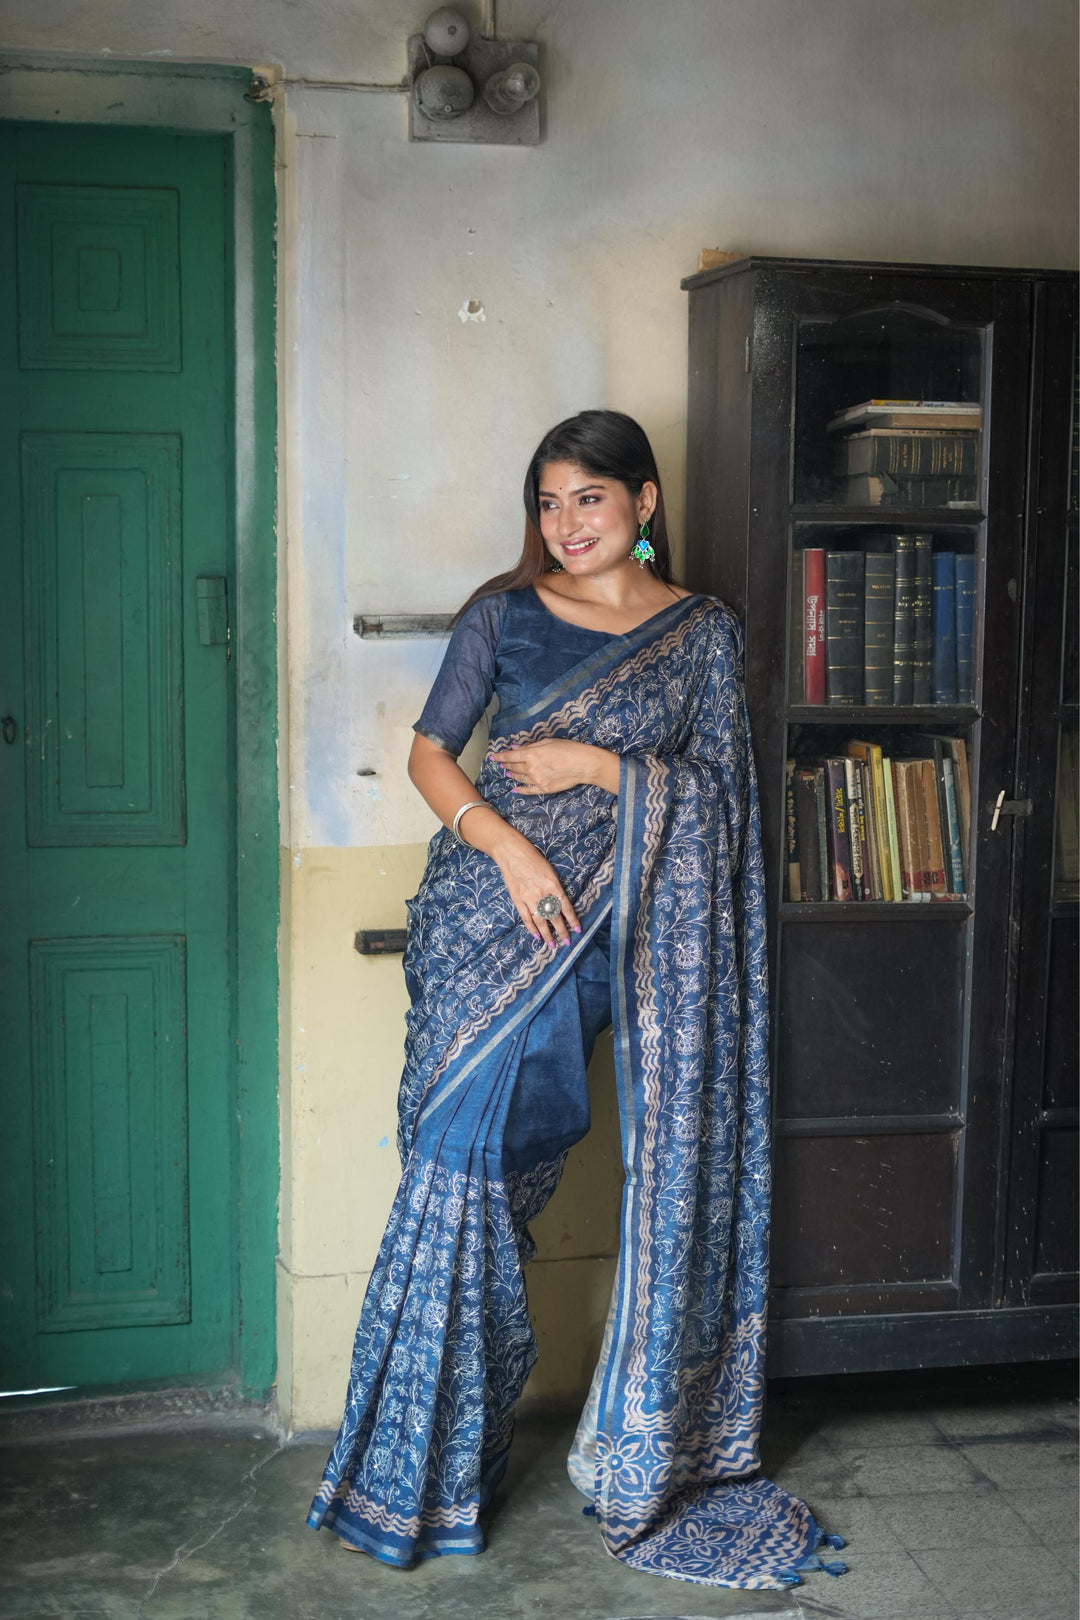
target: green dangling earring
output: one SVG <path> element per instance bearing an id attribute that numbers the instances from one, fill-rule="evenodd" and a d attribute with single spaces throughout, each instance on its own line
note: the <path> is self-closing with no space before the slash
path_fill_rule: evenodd
<path id="1" fill-rule="evenodd" d="M 629 555 L 630 559 L 636 561 L 641 569 L 655 560 L 655 552 L 649 538 L 650 531 L 648 522 L 643 522 L 640 527 L 639 537 Z"/>

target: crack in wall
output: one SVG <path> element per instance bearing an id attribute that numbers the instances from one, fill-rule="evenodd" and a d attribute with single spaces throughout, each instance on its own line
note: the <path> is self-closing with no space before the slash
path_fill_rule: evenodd
<path id="1" fill-rule="evenodd" d="M 258 1485 L 254 1478 L 260 1470 L 287 1448 L 284 1442 L 280 1442 L 268 1454 L 255 1464 L 240 1479 L 240 1489 L 250 1482 L 250 1489 L 244 1500 L 230 1512 L 224 1516 L 212 1531 L 201 1540 L 190 1539 L 175 1550 L 169 1563 L 156 1572 L 146 1592 L 137 1604 L 134 1612 L 135 1620 L 145 1620 L 147 1606 L 153 1599 L 162 1580 L 194 1554 L 208 1546 L 221 1534 L 224 1529 L 250 1507 L 258 1493 Z"/>

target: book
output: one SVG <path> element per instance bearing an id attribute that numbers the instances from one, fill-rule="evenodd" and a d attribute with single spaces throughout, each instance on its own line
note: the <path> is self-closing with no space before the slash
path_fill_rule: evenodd
<path id="1" fill-rule="evenodd" d="M 930 734 L 911 734 L 905 743 L 921 756 L 930 748 L 933 757 L 928 762 L 931 768 L 928 785 L 932 786 L 935 796 L 934 815 L 929 816 L 937 830 L 937 842 L 931 837 L 931 856 L 939 843 L 942 849 L 940 864 L 947 881 L 948 875 L 944 851 L 948 842 L 948 815 L 946 794 L 945 761 L 952 756 L 949 747 L 951 739 Z M 957 893 L 963 893 L 963 883 L 961 874 L 961 886 Z M 934 865 L 932 857 L 929 864 Z"/>
<path id="2" fill-rule="evenodd" d="M 959 829 L 963 887 L 960 892 L 967 893 L 969 878 L 970 781 L 968 770 L 967 747 L 964 739 L 959 737 L 924 734 L 917 739 L 922 747 L 928 744 L 934 749 L 936 758 L 940 747 L 942 759 L 950 759 L 953 768 L 952 775 Z"/>
<path id="3" fill-rule="evenodd" d="M 973 554 L 957 553 L 955 560 L 955 591 L 957 703 L 970 704 L 974 702 L 974 637 L 976 574 L 976 560 Z"/>
<path id="4" fill-rule="evenodd" d="M 876 855 L 878 898 L 890 901 L 901 896 L 894 890 L 892 868 L 889 849 L 888 814 L 886 803 L 883 757 L 880 745 L 852 738 L 847 745 L 847 753 L 867 769 L 870 790 L 866 795 L 869 807 L 871 860 L 873 870 Z"/>
<path id="5" fill-rule="evenodd" d="M 799 897 L 804 901 L 820 901 L 828 898 L 827 875 L 824 891 L 822 885 L 821 848 L 819 844 L 818 789 L 822 773 L 821 768 L 796 768 L 794 779 L 795 810 L 801 887 Z"/>
<path id="6" fill-rule="evenodd" d="M 947 840 L 947 855 L 949 886 L 950 892 L 958 896 L 964 896 L 966 889 L 959 826 L 959 812 L 955 784 L 955 769 L 953 759 L 947 755 L 942 760 L 945 787 Z"/>
<path id="7" fill-rule="evenodd" d="M 912 704 L 914 665 L 915 543 L 913 534 L 896 534 L 893 541 L 895 578 L 894 619 L 893 703 L 899 705 Z"/>
<path id="8" fill-rule="evenodd" d="M 864 850 L 864 876 L 865 898 L 880 902 L 884 897 L 882 883 L 881 859 L 874 799 L 873 785 L 870 766 L 864 762 L 857 762 L 856 766 L 859 782 L 860 811 L 865 829 Z"/>
<path id="9" fill-rule="evenodd" d="M 865 558 L 864 604 L 864 702 L 869 705 L 891 705 L 893 700 L 895 560 L 891 552 L 867 552 Z"/>
<path id="10" fill-rule="evenodd" d="M 914 536 L 915 556 L 915 581 L 913 611 L 914 619 L 912 701 L 913 705 L 926 705 L 931 701 L 932 621 L 932 534 L 920 533 Z"/>
<path id="11" fill-rule="evenodd" d="M 932 554 L 931 651 L 931 699 L 934 703 L 955 704 L 957 700 L 955 552 L 939 551 Z"/>
<path id="12" fill-rule="evenodd" d="M 825 552 L 823 548 L 807 547 L 802 552 L 803 650 L 803 701 L 808 704 L 825 704 L 826 698 L 825 589 Z"/>
<path id="13" fill-rule="evenodd" d="M 843 410 L 826 425 L 829 432 L 837 432 L 864 426 L 901 429 L 924 428 L 943 430 L 981 428 L 982 408 L 976 403 L 951 401 L 871 399 Z"/>
<path id="14" fill-rule="evenodd" d="M 865 474 L 879 474 L 894 477 L 974 477 L 978 474 L 979 435 L 976 430 L 935 431 L 927 429 L 902 430 L 876 427 L 847 435 L 837 441 L 835 452 L 835 471 L 842 477 Z"/>
<path id="15" fill-rule="evenodd" d="M 864 554 L 860 551 L 828 551 L 825 558 L 826 574 L 826 696 L 828 704 L 858 705 L 863 699 Z"/>
<path id="16" fill-rule="evenodd" d="M 915 840 L 915 825 L 913 819 L 911 795 L 907 776 L 908 762 L 896 759 L 892 761 L 896 807 L 896 816 L 902 883 L 902 896 L 904 900 L 920 899 L 923 888 L 918 859 L 918 850 Z"/>
<path id="17" fill-rule="evenodd" d="M 932 898 L 942 898 L 948 894 L 935 762 L 931 759 L 920 759 L 912 762 L 915 767 L 914 777 L 918 791 L 917 813 L 920 820 L 920 841 L 925 854 L 925 875 L 927 888 Z"/>
<path id="18" fill-rule="evenodd" d="M 852 900 L 863 901 L 866 897 L 865 829 L 863 812 L 859 792 L 859 785 L 856 762 L 848 758 L 843 758 L 844 788 L 851 854 L 851 876 Z"/>
<path id="19" fill-rule="evenodd" d="M 883 793 L 886 812 L 886 824 L 888 843 L 888 863 L 890 868 L 892 893 L 890 898 L 898 902 L 904 898 L 897 821 L 894 778 L 891 758 L 882 756 Z"/>
<path id="20" fill-rule="evenodd" d="M 860 474 L 846 477 L 842 482 L 841 500 L 844 504 L 863 506 L 894 505 L 927 508 L 962 506 L 977 507 L 978 481 L 973 477 L 908 478 L 882 474 Z"/>
<path id="21" fill-rule="evenodd" d="M 802 887 L 800 869 L 794 786 L 795 760 L 790 758 L 786 761 L 785 788 L 787 875 L 787 896 L 790 901 L 799 901 L 802 896 Z"/>
<path id="22" fill-rule="evenodd" d="M 820 765 L 813 770 L 815 799 L 817 811 L 819 863 L 819 884 L 822 900 L 828 900 L 830 896 L 830 867 L 828 833 L 829 806 L 828 801 L 828 789 L 825 770 Z"/>
<path id="23" fill-rule="evenodd" d="M 841 758 L 826 758 L 824 767 L 828 806 L 827 824 L 830 888 L 831 895 L 837 902 L 849 901 L 853 898 L 852 877 L 852 856 L 845 782 L 845 761 Z"/>

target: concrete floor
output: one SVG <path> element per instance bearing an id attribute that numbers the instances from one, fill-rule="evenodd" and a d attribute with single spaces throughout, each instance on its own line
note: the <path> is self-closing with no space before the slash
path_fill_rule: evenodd
<path id="1" fill-rule="evenodd" d="M 639 1575 L 608 1558 L 564 1471 L 573 1418 L 531 1416 L 521 1421 L 506 1484 L 489 1517 L 489 1548 L 481 1558 L 444 1558 L 403 1573 L 342 1549 L 329 1533 L 312 1534 L 303 1523 L 330 1437 L 282 1446 L 269 1431 L 214 1419 L 163 1432 L 123 1429 L 9 1445 L 0 1452 L 4 1489 L 0 1518 L 0 1613 L 16 1620 L 485 1620 L 651 1620 L 655 1617 L 782 1617 L 803 1620 L 1075 1620 L 1077 1613 L 1076 1403 L 1072 1368 L 1026 1368 L 950 1375 L 814 1381 L 772 1386 L 765 1432 L 765 1466 L 771 1476 L 809 1501 L 825 1527 L 848 1538 L 849 1573 L 836 1580 L 818 1572 L 784 1593 L 730 1592 Z"/>

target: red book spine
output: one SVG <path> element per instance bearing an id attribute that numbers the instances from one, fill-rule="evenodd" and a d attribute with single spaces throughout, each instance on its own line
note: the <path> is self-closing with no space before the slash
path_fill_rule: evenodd
<path id="1" fill-rule="evenodd" d="M 805 548 L 802 553 L 803 569 L 803 621 L 804 702 L 811 705 L 826 704 L 825 589 L 825 552 L 823 548 Z"/>

